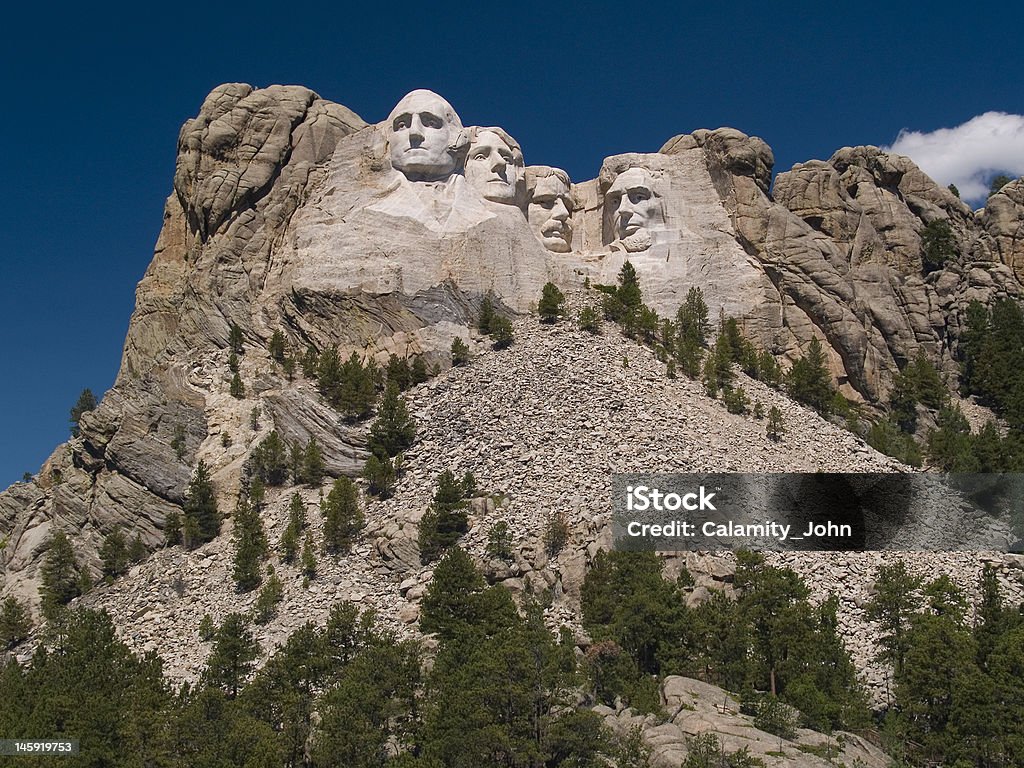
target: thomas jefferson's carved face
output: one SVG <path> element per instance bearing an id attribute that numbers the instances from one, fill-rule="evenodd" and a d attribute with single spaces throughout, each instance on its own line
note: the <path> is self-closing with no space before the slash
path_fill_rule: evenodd
<path id="1" fill-rule="evenodd" d="M 553 173 L 537 179 L 528 207 L 528 218 L 532 228 L 546 249 L 553 252 L 564 253 L 571 251 L 572 229 L 571 215 L 572 203 L 570 187 L 557 175 Z"/>
<path id="2" fill-rule="evenodd" d="M 631 168 L 617 176 L 607 193 L 605 202 L 612 214 L 611 221 L 616 239 L 624 240 L 644 230 L 648 231 L 664 225 L 664 217 L 660 200 L 655 193 L 653 179 L 649 172 L 641 168 Z"/>
<path id="3" fill-rule="evenodd" d="M 416 90 L 404 97 L 394 109 L 388 119 L 387 130 L 391 164 L 412 181 L 433 181 L 445 179 L 455 171 L 457 166 L 457 148 L 462 130 L 461 122 L 451 106 L 440 96 L 428 90 Z"/>
<path id="4" fill-rule="evenodd" d="M 478 190 L 485 199 L 504 204 L 516 205 L 520 203 L 524 182 L 524 168 L 522 155 L 518 148 L 511 146 L 497 133 L 491 130 L 481 130 L 471 144 L 467 158 L 465 172 L 467 180 Z"/>

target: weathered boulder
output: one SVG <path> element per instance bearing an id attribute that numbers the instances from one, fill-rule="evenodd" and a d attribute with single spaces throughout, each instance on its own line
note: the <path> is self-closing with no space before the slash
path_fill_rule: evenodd
<path id="1" fill-rule="evenodd" d="M 978 240 L 975 255 L 978 260 L 997 261 L 1011 268 L 1019 281 L 1024 281 L 1024 177 L 1005 185 L 988 199 L 980 217 L 983 230 Z"/>

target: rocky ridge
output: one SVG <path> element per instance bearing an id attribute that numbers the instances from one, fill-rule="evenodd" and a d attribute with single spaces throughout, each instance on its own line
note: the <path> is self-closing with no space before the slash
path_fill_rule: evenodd
<path id="1" fill-rule="evenodd" d="M 0 531 L 9 543 L 0 553 L 0 591 L 35 599 L 39 559 L 54 525 L 67 530 L 91 564 L 102 538 L 121 522 L 138 531 L 149 548 L 160 545 L 164 518 L 181 504 L 191 468 L 200 457 L 217 464 L 222 488 L 234 485 L 251 442 L 239 439 L 225 453 L 219 433 L 244 430 L 246 415 L 221 387 L 206 387 L 206 378 L 221 375 L 230 325 L 241 328 L 248 349 L 261 349 L 278 328 L 299 353 L 309 344 L 376 356 L 420 354 L 444 365 L 452 338 L 467 334 L 484 286 L 493 285 L 508 306 L 524 309 L 536 298 L 536 285 L 551 278 L 567 289 L 579 287 L 585 274 L 611 276 L 620 254 L 543 254 L 523 221 L 473 203 L 466 209 L 487 220 L 463 242 L 394 217 L 396 242 L 371 249 L 365 239 L 382 235 L 352 212 L 377 210 L 390 194 L 383 124 L 369 125 L 350 110 L 301 87 L 227 84 L 214 89 L 179 135 L 174 186 L 152 263 L 140 283 L 117 383 L 81 424 L 82 437 L 57 448 L 34 480 L 0 493 Z M 774 157 L 764 141 L 725 127 L 676 136 L 657 153 L 620 155 L 607 160 L 598 179 L 573 185 L 578 246 L 605 248 L 601 227 L 603 199 L 616 172 L 638 166 L 657 176 L 675 228 L 670 262 L 645 257 L 641 280 L 676 298 L 690 284 L 702 284 L 711 304 L 738 313 L 745 333 L 785 361 L 794 359 L 813 337 L 822 341 L 842 393 L 871 407 L 885 399 L 892 375 L 921 349 L 950 372 L 966 302 L 1021 295 L 1023 182 L 1008 184 L 975 213 L 906 160 L 871 147 L 845 148 L 828 160 L 800 164 L 771 183 Z M 333 415 L 306 390 L 269 394 L 263 405 L 287 439 L 319 439 L 331 472 L 356 473 L 367 454 L 353 430 L 335 428 Z M 960 253 L 944 268 L 923 277 L 920 267 L 920 232 L 927 221 L 949 221 Z M 243 375 L 253 391 L 272 388 L 243 357 Z M 185 450 L 180 460 L 171 445 L 178 430 L 184 430 Z M 355 261 L 331 265 L 341 247 Z"/>
<path id="2" fill-rule="evenodd" d="M 857 438 L 760 383 L 739 375 L 751 398 L 781 409 L 787 432 L 781 443 L 766 438 L 764 421 L 728 413 L 720 403 L 707 397 L 698 381 L 670 379 L 652 351 L 623 337 L 609 323 L 596 338 L 565 321 L 550 327 L 530 317 L 516 322 L 516 344 L 504 351 L 490 350 L 485 339 L 470 339 L 477 355 L 469 366 L 451 369 L 406 393 L 418 426 L 418 439 L 406 456 L 404 475 L 395 496 L 387 501 L 365 498 L 368 525 L 351 555 L 336 560 L 321 555 L 318 577 L 304 590 L 298 568 L 272 560 L 286 587 L 280 616 L 260 631 L 265 652 L 307 620 L 323 621 L 333 601 L 346 599 L 377 610 L 383 622 L 402 635 L 414 633 L 419 603 L 433 572 L 419 562 L 416 525 L 432 499 L 437 476 L 443 471 L 473 472 L 482 494 L 471 502 L 470 530 L 461 542 L 481 562 L 491 581 L 501 583 L 516 593 L 550 591 L 549 622 L 579 628 L 579 594 L 586 568 L 599 549 L 611 546 L 609 473 L 633 471 L 684 472 L 702 470 L 736 472 L 811 471 L 882 472 L 906 469 Z M 200 618 L 208 612 L 217 621 L 230 611 L 251 609 L 256 593 L 236 594 L 231 576 L 230 523 L 219 537 L 194 551 L 162 548 L 124 577 L 80 599 L 81 603 L 109 609 L 127 642 L 141 650 L 155 650 L 166 659 L 168 673 L 178 679 L 195 679 L 209 649 L 194 641 Z M 769 553 L 769 562 L 790 566 L 804 577 L 817 601 L 834 591 L 840 598 L 839 624 L 853 654 L 878 702 L 884 694 L 885 673 L 872 662 L 875 638 L 862 610 L 879 565 L 901 555 L 888 552 L 824 553 Z M 983 562 L 998 564 L 1009 603 L 1024 600 L 1020 579 L 1021 559 L 999 554 L 913 552 L 902 556 L 912 571 L 931 578 L 946 572 L 973 598 Z M 667 574 L 687 566 L 697 579 L 689 601 L 706 600 L 711 589 L 729 589 L 735 560 L 729 552 L 666 557 Z M 317 488 L 270 489 L 264 519 L 272 546 L 281 538 L 291 494 L 297 489 L 307 505 L 316 540 L 322 541 Z M 512 563 L 487 562 L 484 553 L 489 528 L 498 520 L 508 521 L 516 544 Z M 542 533 L 552 513 L 563 512 L 572 532 L 568 545 L 553 558 L 546 553 Z M 305 381 L 290 385 L 264 361 L 265 400 L 310 387 Z M 248 425 L 235 427 L 235 441 L 254 444 L 275 425 L 265 416 L 258 432 L 247 434 Z M 219 487 L 222 509 L 229 509 L 236 487 Z M 258 398 L 237 402 L 238 424 Z M 592 293 L 572 301 L 594 301 Z"/>

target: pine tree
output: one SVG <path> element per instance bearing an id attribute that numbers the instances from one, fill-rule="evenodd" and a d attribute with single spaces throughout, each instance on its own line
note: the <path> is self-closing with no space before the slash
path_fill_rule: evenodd
<path id="1" fill-rule="evenodd" d="M 274 331 L 268 346 L 270 357 L 279 363 L 283 363 L 285 358 L 285 337 L 281 330 L 278 329 Z"/>
<path id="2" fill-rule="evenodd" d="M 554 323 L 562 313 L 562 306 L 565 299 L 564 294 L 553 283 L 548 282 L 543 287 L 540 301 L 538 303 L 538 312 L 542 322 Z"/>
<path id="3" fill-rule="evenodd" d="M 277 431 L 273 430 L 259 444 L 254 450 L 250 459 L 250 468 L 253 475 L 269 486 L 281 486 L 287 481 L 289 473 L 289 454 L 288 447 Z"/>
<path id="4" fill-rule="evenodd" d="M 191 549 L 211 540 L 220 532 L 221 516 L 217 507 L 214 488 L 204 461 L 200 459 L 186 492 L 186 500 L 183 508 L 184 518 L 183 522 L 185 546 Z"/>
<path id="5" fill-rule="evenodd" d="M 511 531 L 507 522 L 503 520 L 498 520 L 489 530 L 486 548 L 486 556 L 492 560 L 511 561 L 512 557 L 512 545 L 513 543 Z"/>
<path id="6" fill-rule="evenodd" d="M 270 566 L 268 577 L 266 582 L 259 592 L 253 611 L 253 619 L 256 624 L 265 625 L 277 615 L 277 607 L 283 598 L 283 584 Z"/>
<path id="7" fill-rule="evenodd" d="M 259 476 L 255 476 L 250 481 L 247 494 L 249 503 L 254 511 L 258 513 L 262 510 L 265 498 L 265 487 L 263 481 Z"/>
<path id="8" fill-rule="evenodd" d="M 707 340 L 710 332 L 709 311 L 703 295 L 702 289 L 694 286 L 689 289 L 684 303 L 676 313 L 677 341 L 689 340 L 699 348 L 707 345 Z"/>
<path id="9" fill-rule="evenodd" d="M 229 347 L 232 351 L 234 353 L 239 355 L 244 354 L 244 336 L 241 328 L 236 323 L 231 323 L 229 331 Z"/>
<path id="10" fill-rule="evenodd" d="M 781 368 L 774 356 L 767 350 L 762 350 L 759 355 L 757 364 L 760 380 L 770 387 L 777 388 L 781 385 L 783 376 Z"/>
<path id="11" fill-rule="evenodd" d="M 84 413 L 94 410 L 97 406 L 97 402 L 93 394 L 90 389 L 86 388 L 81 393 L 70 413 L 71 432 L 72 436 L 77 437 L 80 435 L 80 427 L 79 423 L 81 418 Z"/>
<path id="12" fill-rule="evenodd" d="M 730 389 L 735 378 L 735 374 L 732 367 L 733 356 L 727 333 L 718 333 L 713 351 L 707 356 L 704 366 L 704 382 L 706 390 L 709 396 L 716 397 L 719 391 L 725 389 Z"/>
<path id="13" fill-rule="evenodd" d="M 1001 191 L 1002 188 L 1013 181 L 1013 178 L 1005 174 L 1000 173 L 993 177 L 990 182 L 989 196 L 993 195 Z"/>
<path id="14" fill-rule="evenodd" d="M 340 371 L 341 381 L 332 403 L 348 420 L 359 420 L 370 416 L 376 395 L 374 368 L 369 366 L 364 367 L 357 354 L 354 351 L 342 365 Z"/>
<path id="15" fill-rule="evenodd" d="M 165 546 L 174 546 L 182 543 L 182 522 L 181 515 L 176 511 L 172 511 L 166 517 L 164 526 Z"/>
<path id="16" fill-rule="evenodd" d="M 415 439 L 416 430 L 415 421 L 409 414 L 404 400 L 400 397 L 397 386 L 390 381 L 380 404 L 376 418 L 369 430 L 368 445 L 372 453 L 381 460 L 394 456 L 410 447 Z"/>
<path id="17" fill-rule="evenodd" d="M 294 484 L 298 485 L 304 482 L 304 473 L 303 466 L 304 450 L 297 440 L 293 440 L 290 445 L 289 450 L 289 455 L 288 470 Z"/>
<path id="18" fill-rule="evenodd" d="M 138 532 L 129 546 L 128 557 L 130 562 L 134 564 L 142 562 L 148 556 L 148 551 Z"/>
<path id="19" fill-rule="evenodd" d="M 301 569 L 307 581 L 316 577 L 317 563 L 314 553 L 314 544 L 311 532 L 308 532 L 304 540 L 300 558 Z"/>
<path id="20" fill-rule="evenodd" d="M 397 479 L 397 475 L 393 461 L 387 457 L 381 459 L 374 455 L 370 455 L 364 467 L 363 476 L 368 484 L 368 492 L 383 499 L 389 498 L 393 493 Z"/>
<path id="21" fill-rule="evenodd" d="M 234 544 L 233 577 L 240 592 L 247 592 L 258 586 L 261 580 L 261 562 L 267 553 L 267 541 L 265 531 L 260 516 L 250 505 L 244 497 L 240 497 L 236 505 L 233 516 L 234 524 L 232 539 Z"/>
<path id="22" fill-rule="evenodd" d="M 44 615 L 52 616 L 55 609 L 81 594 L 81 572 L 75 558 L 71 542 L 62 530 L 57 530 L 51 537 L 49 546 L 41 568 L 41 592 Z"/>
<path id="23" fill-rule="evenodd" d="M 230 699 L 234 699 L 252 670 L 260 652 L 259 645 L 253 637 L 247 620 L 242 614 L 232 613 L 227 616 L 215 635 L 213 648 L 207 663 L 205 678 L 210 684 L 223 690 Z"/>
<path id="24" fill-rule="evenodd" d="M 320 447 L 315 437 L 311 437 L 304 450 L 302 462 L 302 473 L 303 481 L 312 486 L 319 486 L 323 479 L 325 472 L 324 461 Z"/>
<path id="25" fill-rule="evenodd" d="M 879 625 L 881 649 L 876 656 L 878 660 L 892 664 L 897 674 L 902 671 L 908 648 L 908 636 L 910 620 L 919 600 L 914 595 L 922 586 L 921 578 L 910 576 L 901 560 L 892 566 L 880 566 L 874 586 L 874 595 L 865 607 L 866 616 Z"/>
<path id="26" fill-rule="evenodd" d="M 631 313 L 638 311 L 642 304 L 642 295 L 636 270 L 630 261 L 626 260 L 620 270 L 618 276 L 618 287 L 616 293 L 616 299 Z"/>
<path id="27" fill-rule="evenodd" d="M 956 243 L 948 221 L 939 219 L 928 223 L 921 232 L 921 257 L 924 274 L 943 268 L 949 260 L 955 258 L 957 254 Z"/>
<path id="28" fill-rule="evenodd" d="M 3 602 L 0 612 L 0 650 L 11 650 L 29 637 L 32 627 L 31 617 L 27 609 L 14 596 L 9 596 Z"/>
<path id="29" fill-rule="evenodd" d="M 419 355 L 414 358 L 411 368 L 411 383 L 415 385 L 423 383 L 429 379 L 429 375 L 427 371 L 426 362 L 423 355 Z"/>
<path id="30" fill-rule="evenodd" d="M 313 345 L 309 345 L 299 362 L 304 377 L 308 379 L 316 379 L 318 376 L 318 371 L 320 356 Z"/>
<path id="31" fill-rule="evenodd" d="M 99 550 L 103 574 L 110 579 L 115 578 L 128 570 L 129 559 L 128 544 L 126 539 L 120 528 L 116 528 L 105 539 Z"/>
<path id="32" fill-rule="evenodd" d="M 408 389 L 412 382 L 411 371 L 407 358 L 400 358 L 392 353 L 389 357 L 385 372 L 385 377 L 386 381 L 395 383 L 401 392 Z"/>
<path id="33" fill-rule="evenodd" d="M 769 409 L 766 430 L 766 436 L 770 439 L 777 442 L 781 440 L 785 432 L 782 414 L 778 407 L 773 406 Z"/>
<path id="34" fill-rule="evenodd" d="M 229 391 L 231 396 L 237 399 L 245 399 L 245 388 L 239 373 L 235 372 L 231 380 Z"/>
<path id="35" fill-rule="evenodd" d="M 831 374 L 827 368 L 825 355 L 818 339 L 814 337 L 809 344 L 806 355 L 797 360 L 793 365 L 787 377 L 787 391 L 794 400 L 811 407 L 823 414 L 829 413 L 834 393 Z"/>
<path id="36" fill-rule="evenodd" d="M 491 293 L 487 292 L 481 301 L 478 316 L 477 324 L 478 328 L 481 333 L 490 333 L 493 320 L 495 316 L 495 310 Z"/>
<path id="37" fill-rule="evenodd" d="M 594 335 L 599 335 L 601 330 L 600 323 L 600 317 L 597 311 L 593 307 L 588 305 L 581 309 L 578 316 L 578 323 L 581 329 L 586 331 Z"/>
<path id="38" fill-rule="evenodd" d="M 459 366 L 465 365 L 470 360 L 470 351 L 468 347 L 461 338 L 455 337 L 451 345 L 452 366 Z"/>
<path id="39" fill-rule="evenodd" d="M 186 433 L 184 425 L 178 423 L 174 426 L 172 438 L 170 442 L 170 446 L 175 453 L 178 460 L 182 461 L 184 457 L 186 449 Z"/>
<path id="40" fill-rule="evenodd" d="M 435 633 L 443 640 L 452 640 L 465 637 L 474 626 L 479 626 L 487 607 L 481 596 L 486 588 L 486 583 L 469 556 L 461 547 L 455 546 L 448 550 L 434 568 L 434 577 L 422 601 L 420 623 L 421 630 L 426 633 Z"/>
<path id="41" fill-rule="evenodd" d="M 436 491 L 431 506 L 421 519 L 419 526 L 419 541 L 421 561 L 427 563 L 437 558 L 443 550 L 455 543 L 461 535 L 468 530 L 468 519 L 463 488 L 450 470 L 445 470 L 438 478 Z"/>
<path id="42" fill-rule="evenodd" d="M 290 564 L 294 562 L 299 550 L 299 539 L 306 526 L 306 513 L 305 506 L 300 495 L 296 492 L 292 495 L 289 506 L 289 518 L 280 542 L 281 556 L 283 561 Z"/>
<path id="43" fill-rule="evenodd" d="M 324 517 L 324 550 L 333 555 L 346 554 L 350 552 L 356 536 L 366 523 L 359 505 L 358 492 L 355 485 L 349 478 L 342 476 L 337 479 L 322 506 L 322 513 Z"/>
<path id="44" fill-rule="evenodd" d="M 494 349 L 503 349 L 508 347 L 514 342 L 514 331 L 511 321 L 507 318 L 501 315 L 495 315 L 490 327 L 491 329 L 490 334 L 493 344 Z"/>

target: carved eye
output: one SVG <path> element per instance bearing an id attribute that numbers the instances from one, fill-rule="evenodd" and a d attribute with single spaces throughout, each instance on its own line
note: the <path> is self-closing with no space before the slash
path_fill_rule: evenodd
<path id="1" fill-rule="evenodd" d="M 397 131 L 405 129 L 409 127 L 409 120 L 408 116 L 400 116 L 394 120 L 393 126 L 393 130 Z"/>
<path id="2" fill-rule="evenodd" d="M 636 189 L 631 191 L 630 189 L 629 196 L 630 201 L 635 204 L 649 199 L 651 195 L 649 191 L 641 189 Z"/>
<path id="3" fill-rule="evenodd" d="M 425 112 L 421 117 L 422 124 L 426 127 L 437 129 L 442 127 L 443 123 L 440 117 Z"/>

